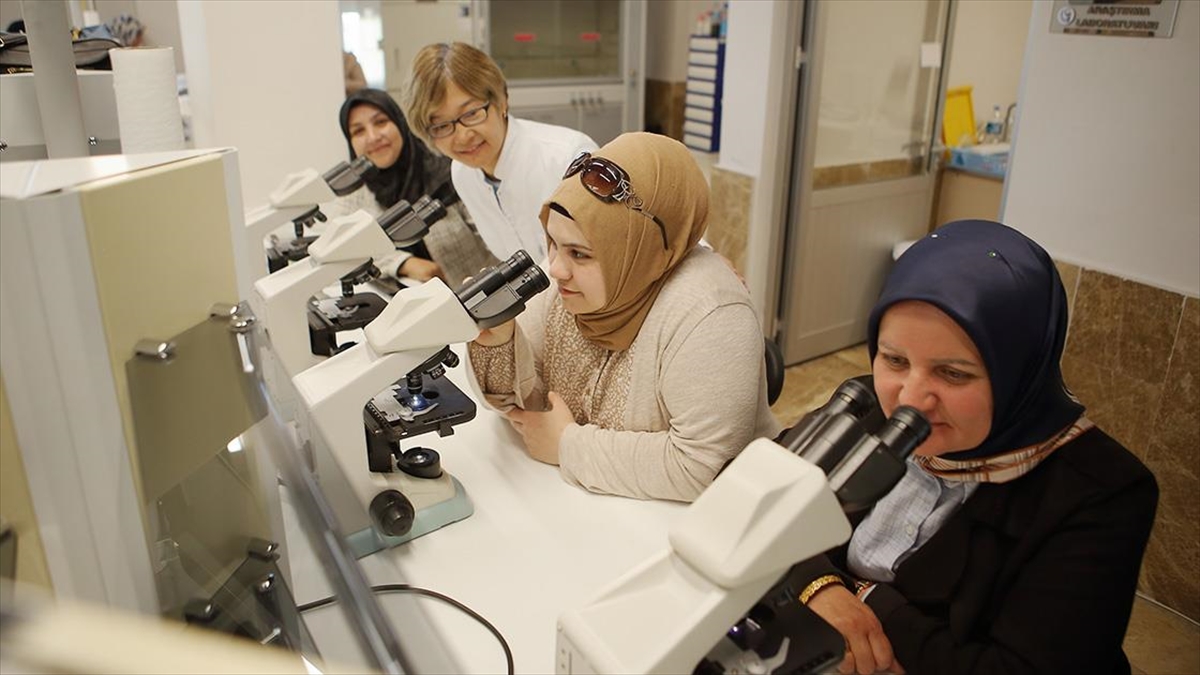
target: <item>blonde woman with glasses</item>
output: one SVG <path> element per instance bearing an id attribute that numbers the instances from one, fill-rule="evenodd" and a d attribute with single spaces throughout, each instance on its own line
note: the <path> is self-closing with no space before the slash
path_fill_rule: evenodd
<path id="1" fill-rule="evenodd" d="M 537 261 L 546 255 L 545 235 L 538 218 L 539 209 L 558 183 L 566 166 L 579 152 L 597 149 L 593 139 L 572 129 L 519 119 L 509 114 L 506 81 L 498 66 L 487 54 L 467 44 L 429 44 L 415 56 L 406 112 L 413 131 L 428 145 L 453 160 L 451 174 L 455 189 L 472 217 L 484 242 L 495 256 L 505 260 L 518 249 L 524 249 Z"/>
<path id="2" fill-rule="evenodd" d="M 548 269 L 555 291 L 537 295 L 516 320 L 485 332 L 468 346 L 471 370 L 488 403 L 505 413 L 534 459 L 558 466 L 563 480 L 595 492 L 633 497 L 691 501 L 712 481 L 721 467 L 757 436 L 774 437 L 780 429 L 768 406 L 762 331 L 747 291 L 728 264 L 714 252 L 698 245 L 708 218 L 708 186 L 686 146 L 665 136 L 628 132 L 593 153 L 581 153 L 560 175 L 561 181 L 540 210 L 539 222 L 549 249 Z"/>

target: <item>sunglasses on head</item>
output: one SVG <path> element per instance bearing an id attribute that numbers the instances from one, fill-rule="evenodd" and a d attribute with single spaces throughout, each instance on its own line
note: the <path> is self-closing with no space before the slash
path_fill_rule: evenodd
<path id="1" fill-rule="evenodd" d="M 582 184 L 590 192 L 601 200 L 607 203 L 617 202 L 653 220 L 660 230 L 664 249 L 669 249 L 665 227 L 660 219 L 642 208 L 643 203 L 633 190 L 628 173 L 613 161 L 604 158 L 592 156 L 589 152 L 581 152 L 571 163 L 564 174 L 563 180 L 578 173 Z"/>

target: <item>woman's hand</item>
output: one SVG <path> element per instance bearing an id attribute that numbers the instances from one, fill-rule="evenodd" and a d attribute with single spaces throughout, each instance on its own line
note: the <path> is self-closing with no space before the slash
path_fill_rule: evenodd
<path id="1" fill-rule="evenodd" d="M 845 657 L 837 669 L 844 675 L 856 672 L 863 675 L 879 672 L 904 673 L 903 667 L 894 659 L 892 648 L 877 617 L 872 610 L 844 586 L 831 584 L 820 590 L 808 601 L 807 606 L 838 631 L 846 639 L 847 647 Z"/>
<path id="2" fill-rule="evenodd" d="M 501 346 L 510 342 L 513 338 L 515 330 L 515 320 L 511 320 L 490 329 L 485 329 L 481 331 L 474 341 L 481 346 L 490 347 L 494 347 Z"/>
<path id="3" fill-rule="evenodd" d="M 401 276 L 413 279 L 419 281 L 427 281 L 435 277 L 445 279 L 444 272 L 438 263 L 415 256 L 411 256 L 404 261 L 399 267 L 397 271 L 397 276 Z"/>
<path id="4" fill-rule="evenodd" d="M 535 460 L 554 465 L 559 465 L 559 443 L 566 427 L 574 423 L 573 414 L 561 397 L 555 392 L 550 392 L 547 397 L 550 409 L 543 412 L 527 411 L 516 407 L 505 415 L 512 425 L 523 437 L 528 452 Z"/>

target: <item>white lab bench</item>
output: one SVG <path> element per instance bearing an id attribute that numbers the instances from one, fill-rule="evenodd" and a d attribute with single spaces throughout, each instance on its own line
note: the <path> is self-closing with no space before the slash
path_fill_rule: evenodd
<path id="1" fill-rule="evenodd" d="M 416 437 L 403 447 L 428 446 L 441 453 L 443 467 L 462 482 L 474 504 L 474 515 L 412 541 L 358 560 L 371 584 L 406 583 L 449 595 L 483 615 L 504 635 L 512 650 L 517 673 L 552 673 L 555 669 L 556 621 L 563 610 L 582 605 L 605 586 L 667 545 L 667 528 L 672 517 L 682 513 L 685 504 L 593 494 L 564 482 L 556 467 L 532 460 L 524 450 L 519 436 L 502 416 L 479 404 L 476 419 L 455 427 L 455 434 L 440 439 L 435 433 Z M 422 650 L 434 647 L 413 639 L 413 620 L 425 620 L 461 673 L 504 673 L 504 655 L 497 641 L 485 628 L 459 610 L 437 600 L 421 598 L 416 604 L 424 616 L 414 617 L 407 602 L 392 594 L 377 596 L 404 650 L 419 665 Z M 286 493 L 283 498 L 294 595 L 300 605 L 332 594 L 291 514 Z M 339 611 L 319 608 L 304 615 L 325 660 L 349 663 L 357 658 L 356 644 Z M 449 374 L 453 382 L 479 402 L 465 380 L 466 360 Z M 457 344 L 454 349 L 461 357 L 466 348 Z"/>

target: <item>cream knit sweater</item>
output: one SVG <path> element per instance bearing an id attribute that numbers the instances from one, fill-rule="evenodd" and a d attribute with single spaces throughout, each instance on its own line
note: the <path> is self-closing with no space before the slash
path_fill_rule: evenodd
<path id="1" fill-rule="evenodd" d="M 503 411 L 515 405 L 530 410 L 544 409 L 545 393 L 552 390 L 563 396 L 578 424 L 567 427 L 560 442 L 560 474 L 569 482 L 592 491 L 641 498 L 692 501 L 710 483 L 723 465 L 756 437 L 774 437 L 780 429 L 767 404 L 763 337 L 757 315 L 741 282 L 716 254 L 698 247 L 674 270 L 628 351 L 610 352 L 584 339 L 563 307 L 555 286 L 533 299 L 518 320 L 514 341 L 499 347 L 468 346 L 473 373 L 489 404 Z"/>

